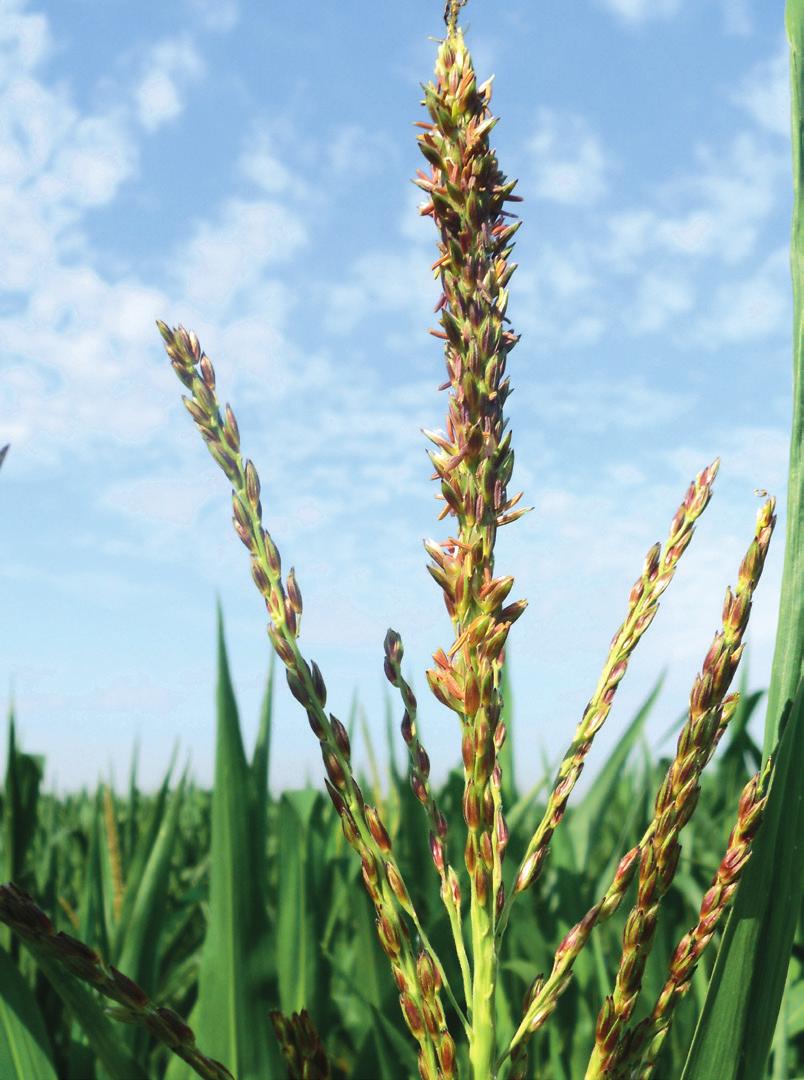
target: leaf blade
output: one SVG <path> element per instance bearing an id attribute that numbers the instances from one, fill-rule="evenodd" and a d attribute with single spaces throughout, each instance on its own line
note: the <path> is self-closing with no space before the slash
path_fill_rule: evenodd
<path id="1" fill-rule="evenodd" d="M 752 856 L 745 870 L 714 968 L 705 1003 L 685 1065 L 681 1080 L 709 1080 L 715 1075 L 724 1080 L 753 1080 L 765 1072 L 786 974 L 804 881 L 804 794 L 800 777 L 804 774 L 804 686 L 802 682 L 786 724 L 778 755 L 763 824 L 754 842 Z"/>
<path id="2" fill-rule="evenodd" d="M 40 1080 L 57 1080 L 51 1050 L 43 1019 L 33 994 L 8 954 L 5 950 L 0 949 L 0 1075 L 9 1080 L 29 1080 L 32 1076 Z"/>

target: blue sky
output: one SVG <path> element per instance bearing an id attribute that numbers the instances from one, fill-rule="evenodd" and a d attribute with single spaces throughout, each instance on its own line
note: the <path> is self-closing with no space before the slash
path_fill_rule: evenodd
<path id="1" fill-rule="evenodd" d="M 445 406 L 440 349 L 425 329 L 432 324 L 434 236 L 409 178 L 420 164 L 413 127 L 441 28 L 439 1 L 285 4 L 232 0 L 0 2 L 0 441 L 13 443 L 0 480 L 3 616 L 0 632 L 0 685 L 13 686 L 24 747 L 47 753 L 49 781 L 62 789 L 125 773 L 138 736 L 143 782 L 156 783 L 177 740 L 202 781 L 212 774 L 215 595 L 220 593 L 246 733 L 252 737 L 268 660 L 263 610 L 229 521 L 227 487 L 191 426 L 153 324 L 156 317 L 194 327 L 217 366 L 220 391 L 235 407 L 246 449 L 261 470 L 267 521 L 305 596 L 303 645 L 324 671 L 334 708 L 345 717 L 355 687 L 376 736 L 383 730 L 382 639 L 389 624 L 402 632 L 411 679 L 421 691 L 429 654 L 450 639 L 438 591 L 425 571 L 421 538 L 442 535 L 420 426 L 439 427 Z M 722 595 L 752 534 L 758 487 L 784 496 L 789 415 L 790 295 L 787 260 L 790 184 L 786 59 L 781 5 L 742 0 L 472 0 L 463 20 L 480 77 L 495 73 L 496 147 L 524 199 L 509 313 L 523 337 L 510 362 L 517 483 L 535 511 L 500 535 L 498 566 L 531 602 L 511 639 L 518 768 L 524 782 L 564 746 L 592 688 L 647 547 L 663 536 L 691 476 L 718 454 L 724 459 L 712 503 L 634 663 L 592 761 L 601 758 L 663 667 L 669 674 L 652 732 L 656 736 L 679 714 L 718 621 Z M 278 789 L 321 772 L 316 743 L 283 682 L 279 692 L 271 783 Z M 783 531 L 779 528 L 753 614 L 749 658 L 752 685 L 767 685 L 779 586 Z M 459 757 L 454 718 L 432 700 L 422 721 L 437 772 Z"/>

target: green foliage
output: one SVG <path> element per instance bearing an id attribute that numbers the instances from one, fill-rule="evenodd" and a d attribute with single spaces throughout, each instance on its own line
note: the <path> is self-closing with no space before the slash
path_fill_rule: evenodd
<path id="1" fill-rule="evenodd" d="M 789 964 L 790 945 L 795 934 L 804 882 L 804 784 L 804 684 L 801 686 L 787 718 L 778 754 L 779 760 L 766 813 L 766 820 L 754 846 L 754 853 L 726 931 L 705 1004 L 683 1074 L 683 1080 L 704 1080 L 716 1071 L 725 1080 L 748 1080 L 761 1074 L 770 1051 Z M 775 902 L 782 896 L 786 902 Z"/>
<path id="2" fill-rule="evenodd" d="M 208 919 L 200 960 L 198 1001 L 191 1021 L 198 1031 L 204 1033 L 205 1053 L 225 1063 L 240 1080 L 270 1076 L 272 1059 L 277 1057 L 266 1020 L 271 1001 L 268 991 L 272 960 L 267 918 L 267 880 L 258 870 L 264 865 L 264 816 L 266 803 L 269 718 L 265 711 L 253 766 L 246 759 L 224 641 L 222 617 L 218 615 L 218 639 L 217 729 L 215 779 L 211 808 L 211 838 Z M 191 1074 L 177 1060 L 169 1073 L 172 1078 Z"/>
<path id="3" fill-rule="evenodd" d="M 270 800 L 263 778 L 270 749 L 271 697 L 267 694 L 252 762 L 247 762 L 221 633 L 219 644 L 218 728 L 214 790 L 211 795 L 184 779 L 170 789 L 171 768 L 157 793 L 145 795 L 133 780 L 125 798 L 113 799 L 125 889 L 117 918 L 105 922 L 111 875 L 102 869 L 110 844 L 102 790 L 63 798 L 42 795 L 21 873 L 64 931 L 77 933 L 70 911 L 93 946 L 108 941 L 112 960 L 153 995 L 189 1017 L 203 1051 L 228 1063 L 237 1076 L 283 1077 L 267 1016 L 270 1009 L 311 1011 L 337 1077 L 415 1078 L 416 1055 L 395 1003 L 395 994 L 354 860 L 328 798 L 311 787 Z M 515 1029 L 523 993 L 537 972 L 549 969 L 555 944 L 605 890 L 618 855 L 638 841 L 652 812 L 652 795 L 666 764 L 646 752 L 640 735 L 660 700 L 657 684 L 554 837 L 553 854 L 541 888 L 523 898 L 523 914 L 512 922 L 501 965 L 498 1024 L 502 1037 Z M 14 1010 L 14 1038 L 52 1058 L 56 1076 L 185 1077 L 193 1074 L 156 1043 L 113 1022 L 94 993 L 56 966 L 40 960 L 39 971 L 22 949 L 11 977 L 24 984 L 27 1007 Z M 661 936 L 646 977 L 647 999 L 658 992 L 669 955 L 695 916 L 733 820 L 738 793 L 755 766 L 757 750 L 747 727 L 760 695 L 746 695 L 728 740 L 716 760 L 684 848 L 679 874 L 661 921 Z M 574 981 L 559 1002 L 557 1022 L 532 1044 L 531 1075 L 570 1080 L 582 1074 L 594 1039 L 595 1005 L 606 992 L 620 948 L 622 917 L 602 927 L 576 965 Z M 403 825 L 420 812 L 405 777 L 390 764 L 380 792 L 392 826 L 392 839 L 416 905 L 426 914 L 435 947 L 445 949 L 451 934 L 428 852 L 401 840 L 414 832 Z M 796 1076 L 804 1070 L 801 1035 L 804 1025 L 804 979 L 798 962 L 792 966 L 768 1074 Z M 707 953 L 663 1051 L 658 1076 L 680 1076 L 714 958 Z M 524 796 L 512 825 L 511 850 L 518 858 L 544 809 L 544 795 Z M 448 818 L 460 814 L 462 782 L 455 772 L 438 785 L 437 798 Z M 232 1014 L 245 1008 L 246 1024 Z M 240 976 L 232 983 L 223 965 Z M 787 1072 L 772 1071 L 783 1058 Z M 26 1075 L 50 1075 L 38 1067 Z"/>
<path id="4" fill-rule="evenodd" d="M 53 1065 L 51 1049 L 43 1020 L 32 991 L 7 953 L 0 950 L 0 1075 L 9 1080 L 30 1080 L 31 1076 L 42 1080 L 55 1080 L 56 1076 Z"/>

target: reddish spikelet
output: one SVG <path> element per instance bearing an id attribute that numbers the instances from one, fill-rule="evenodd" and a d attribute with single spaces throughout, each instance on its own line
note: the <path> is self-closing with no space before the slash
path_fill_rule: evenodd
<path id="1" fill-rule="evenodd" d="M 692 537 L 696 520 L 708 504 L 720 460 L 716 460 L 692 481 L 671 523 L 668 538 L 664 545 L 654 543 L 645 557 L 642 573 L 630 592 L 628 615 L 612 639 L 608 656 L 595 692 L 589 701 L 559 768 L 545 813 L 529 844 L 520 866 L 515 893 L 528 888 L 539 876 L 531 870 L 541 867 L 555 829 L 562 819 L 570 795 L 579 777 L 595 736 L 607 719 L 619 685 L 625 675 L 631 655 L 658 611 L 659 599 L 674 576 L 681 555 Z M 513 893 L 500 925 L 500 933 L 505 927 Z M 541 858 L 533 858 L 541 851 Z"/>
<path id="2" fill-rule="evenodd" d="M 204 1055 L 197 1047 L 193 1030 L 169 1007 L 153 1002 L 135 982 L 106 962 L 98 952 L 76 938 L 55 930 L 49 917 L 39 909 L 31 896 L 11 883 L 0 885 L 0 920 L 25 940 L 34 956 L 62 966 L 78 978 L 88 983 L 116 1005 L 109 1011 L 118 1019 L 134 1024 L 149 1032 L 186 1062 L 205 1080 L 234 1080 L 224 1065 Z"/>
<path id="3" fill-rule="evenodd" d="M 649 1016 L 628 1033 L 619 1064 L 631 1074 L 647 1077 L 653 1069 L 671 1025 L 675 1008 L 688 991 L 697 965 L 734 896 L 740 876 L 751 854 L 752 844 L 762 821 L 773 771 L 773 761 L 769 760 L 764 768 L 750 779 L 743 790 L 739 803 L 736 823 L 729 838 L 726 851 L 700 906 L 698 922 L 680 941 L 670 961 L 667 979 Z"/>
<path id="4" fill-rule="evenodd" d="M 441 588 L 456 634 L 448 658 L 441 652 L 426 677 L 436 698 L 459 715 L 463 726 L 462 745 L 466 784 L 463 813 L 473 839 L 466 846 L 467 865 L 473 884 L 473 919 L 483 923 L 483 938 L 493 934 L 507 834 L 495 826 L 495 806 L 500 800 L 500 785 L 492 782 L 497 753 L 505 734 L 495 737 L 502 710 L 499 676 L 503 649 L 510 626 L 524 612 L 525 600 L 503 606 L 514 580 L 494 576 L 494 550 L 497 528 L 524 513 L 513 509 L 521 496 L 506 493 L 514 464 L 504 410 L 510 388 L 506 372 L 507 357 L 518 338 L 506 329 L 507 285 L 514 268 L 508 261 L 518 222 L 511 223 L 505 207 L 514 189 L 501 172 L 488 138 L 495 121 L 489 111 L 490 92 L 479 86 L 456 19 L 458 6 L 452 5 L 448 35 L 438 53 L 435 81 L 425 87 L 425 103 L 432 121 L 417 138 L 431 171 L 418 179 L 432 201 L 424 211 L 431 214 L 439 234 L 438 255 L 432 268 L 441 281 L 440 328 L 435 334 L 443 343 L 449 396 L 446 434 L 426 433 L 435 446 L 430 455 L 445 506 L 443 515 L 457 518 L 457 534 L 443 545 L 425 544 L 432 561 L 428 569 Z"/>
<path id="5" fill-rule="evenodd" d="M 275 1034 L 291 1080 L 329 1080 L 331 1074 L 328 1060 L 321 1040 L 308 1012 L 305 1008 L 299 1013 L 294 1013 L 287 1018 L 277 1011 L 273 1011 L 269 1014 Z"/>
<path id="6" fill-rule="evenodd" d="M 694 811 L 699 795 L 699 780 L 736 705 L 735 697 L 725 697 L 743 651 L 742 638 L 747 620 L 733 617 L 736 605 L 749 608 L 762 571 L 775 520 L 775 501 L 769 498 L 758 514 L 754 538 L 740 567 L 735 593 L 727 593 L 722 627 L 716 634 L 692 689 L 687 720 L 679 736 L 676 755 L 656 796 L 651 838 L 643 850 L 639 871 L 637 901 L 627 919 L 623 939 L 623 950 L 613 995 L 613 1005 L 619 1036 L 613 1048 L 598 1039 L 591 1063 L 592 1075 L 609 1074 L 630 1053 L 627 1028 L 641 989 L 645 965 L 653 944 L 659 906 L 674 877 L 681 851 L 678 837 Z M 748 854 L 745 831 L 756 791 L 753 787 L 745 793 L 737 826 L 741 838 L 730 847 L 719 870 L 723 907 L 732 894 L 728 892 L 730 875 L 736 879 Z M 688 500 L 694 505 L 697 497 L 693 491 Z"/>

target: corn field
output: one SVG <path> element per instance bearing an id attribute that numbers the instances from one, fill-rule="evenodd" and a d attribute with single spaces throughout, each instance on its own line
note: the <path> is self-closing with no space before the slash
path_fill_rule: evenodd
<path id="1" fill-rule="evenodd" d="M 245 749 L 219 610 L 214 785 L 207 791 L 170 763 L 156 795 L 140 791 L 134 753 L 128 787 L 58 796 L 43 789 L 44 760 L 23 747 L 12 705 L 3 793 L 0 904 L 0 1076 L 14 1078 L 323 1078 L 619 1080 L 779 1080 L 804 1076 L 804 958 L 801 935 L 804 732 L 801 680 L 804 645 L 804 544 L 802 540 L 802 180 L 804 1 L 789 0 L 794 168 L 792 263 L 794 304 L 793 415 L 783 582 L 774 660 L 767 694 L 749 690 L 741 660 L 750 613 L 776 523 L 776 499 L 765 494 L 740 565 L 723 569 L 726 596 L 684 709 L 658 749 L 645 732 L 663 697 L 661 678 L 585 784 L 575 789 L 641 639 L 652 623 L 709 503 L 720 462 L 703 463 L 670 519 L 666 540 L 649 547 L 592 695 L 561 755 L 530 791 L 516 783 L 517 743 L 530 737 L 527 715 L 512 698 L 505 646 L 527 604 L 495 561 L 496 533 L 527 513 L 521 493 L 509 494 L 515 457 L 506 409 L 518 338 L 507 315 L 519 197 L 492 149 L 491 82 L 479 82 L 460 22 L 465 0 L 450 0 L 417 138 L 426 165 L 415 178 L 435 228 L 433 273 L 442 288 L 433 331 L 446 368 L 444 430 L 426 431 L 446 538 L 424 542 L 429 568 L 449 615 L 451 640 L 436 652 L 422 685 L 457 720 L 456 759 L 443 784 L 434 781 L 401 635 L 389 628 L 380 657 L 387 681 L 385 747 L 371 746 L 358 699 L 344 720 L 329 712 L 324 674 L 304 652 L 302 589 L 271 535 L 270 506 L 232 409 L 219 395 L 217 372 L 193 330 L 156 323 L 189 414 L 230 488 L 234 532 L 246 549 L 273 653 L 255 746 Z M 273 741 L 274 679 L 281 669 L 322 753 L 324 784 L 272 795 L 267 781 Z M 351 747 L 362 738 L 370 770 L 357 765 Z"/>
<path id="2" fill-rule="evenodd" d="M 127 794 L 120 796 L 106 787 L 61 799 L 39 792 L 42 761 L 17 747 L 12 722 L 3 804 L 4 846 L 9 874 L 51 914 L 58 929 L 95 946 L 109 962 L 189 1020 L 205 1053 L 237 1046 L 237 1057 L 226 1062 L 239 1076 L 284 1075 L 267 1019 L 269 1011 L 310 1012 L 324 1043 L 333 1077 L 395 1077 L 416 1075 L 416 1054 L 394 1002 L 395 994 L 354 860 L 329 797 L 313 787 L 269 797 L 266 773 L 271 749 L 271 691 L 267 691 L 257 744 L 245 754 L 222 635 L 218 655 L 216 782 L 212 793 L 167 770 L 163 787 L 154 797 L 139 793 L 134 759 Z M 652 797 L 668 761 L 651 754 L 643 730 L 662 693 L 659 683 L 558 833 L 540 891 L 529 895 L 503 955 L 499 1026 L 511 1029 L 534 973 L 550 967 L 553 943 L 582 916 L 612 877 L 611 852 L 627 850 L 639 839 L 652 815 Z M 2 1075 L 33 1077 L 190 1077 L 192 1069 L 144 1031 L 113 1026 L 103 1002 L 72 977 L 7 940 L 2 972 L 3 1010 Z M 745 693 L 703 794 L 662 919 L 656 951 L 646 974 L 647 997 L 658 995 L 671 949 L 693 922 L 726 840 L 741 789 L 762 758 L 747 726 L 763 695 Z M 560 1000 L 557 1019 L 535 1049 L 533 1075 L 566 1078 L 582 1075 L 594 1035 L 594 1003 L 607 991 L 610 969 L 621 949 L 622 919 L 608 923 L 576 965 L 574 982 Z M 381 808 L 415 905 L 426 914 L 437 949 L 450 938 L 425 836 L 402 827 L 419 808 L 399 760 L 395 719 L 389 700 L 387 774 L 360 780 Z M 794 950 L 767 1077 L 798 1077 L 804 1072 L 804 976 L 799 943 Z M 711 972 L 714 949 L 696 971 L 691 992 L 676 1016 L 657 1075 L 680 1077 Z M 520 792 L 509 768 L 508 804 L 512 854 L 519 858 L 540 815 L 553 774 L 548 770 L 536 791 Z M 437 794 L 446 817 L 461 813 L 463 772 L 455 769 Z M 519 736 L 510 695 L 506 715 L 512 745 Z M 264 833 L 253 828 L 261 804 Z"/>

